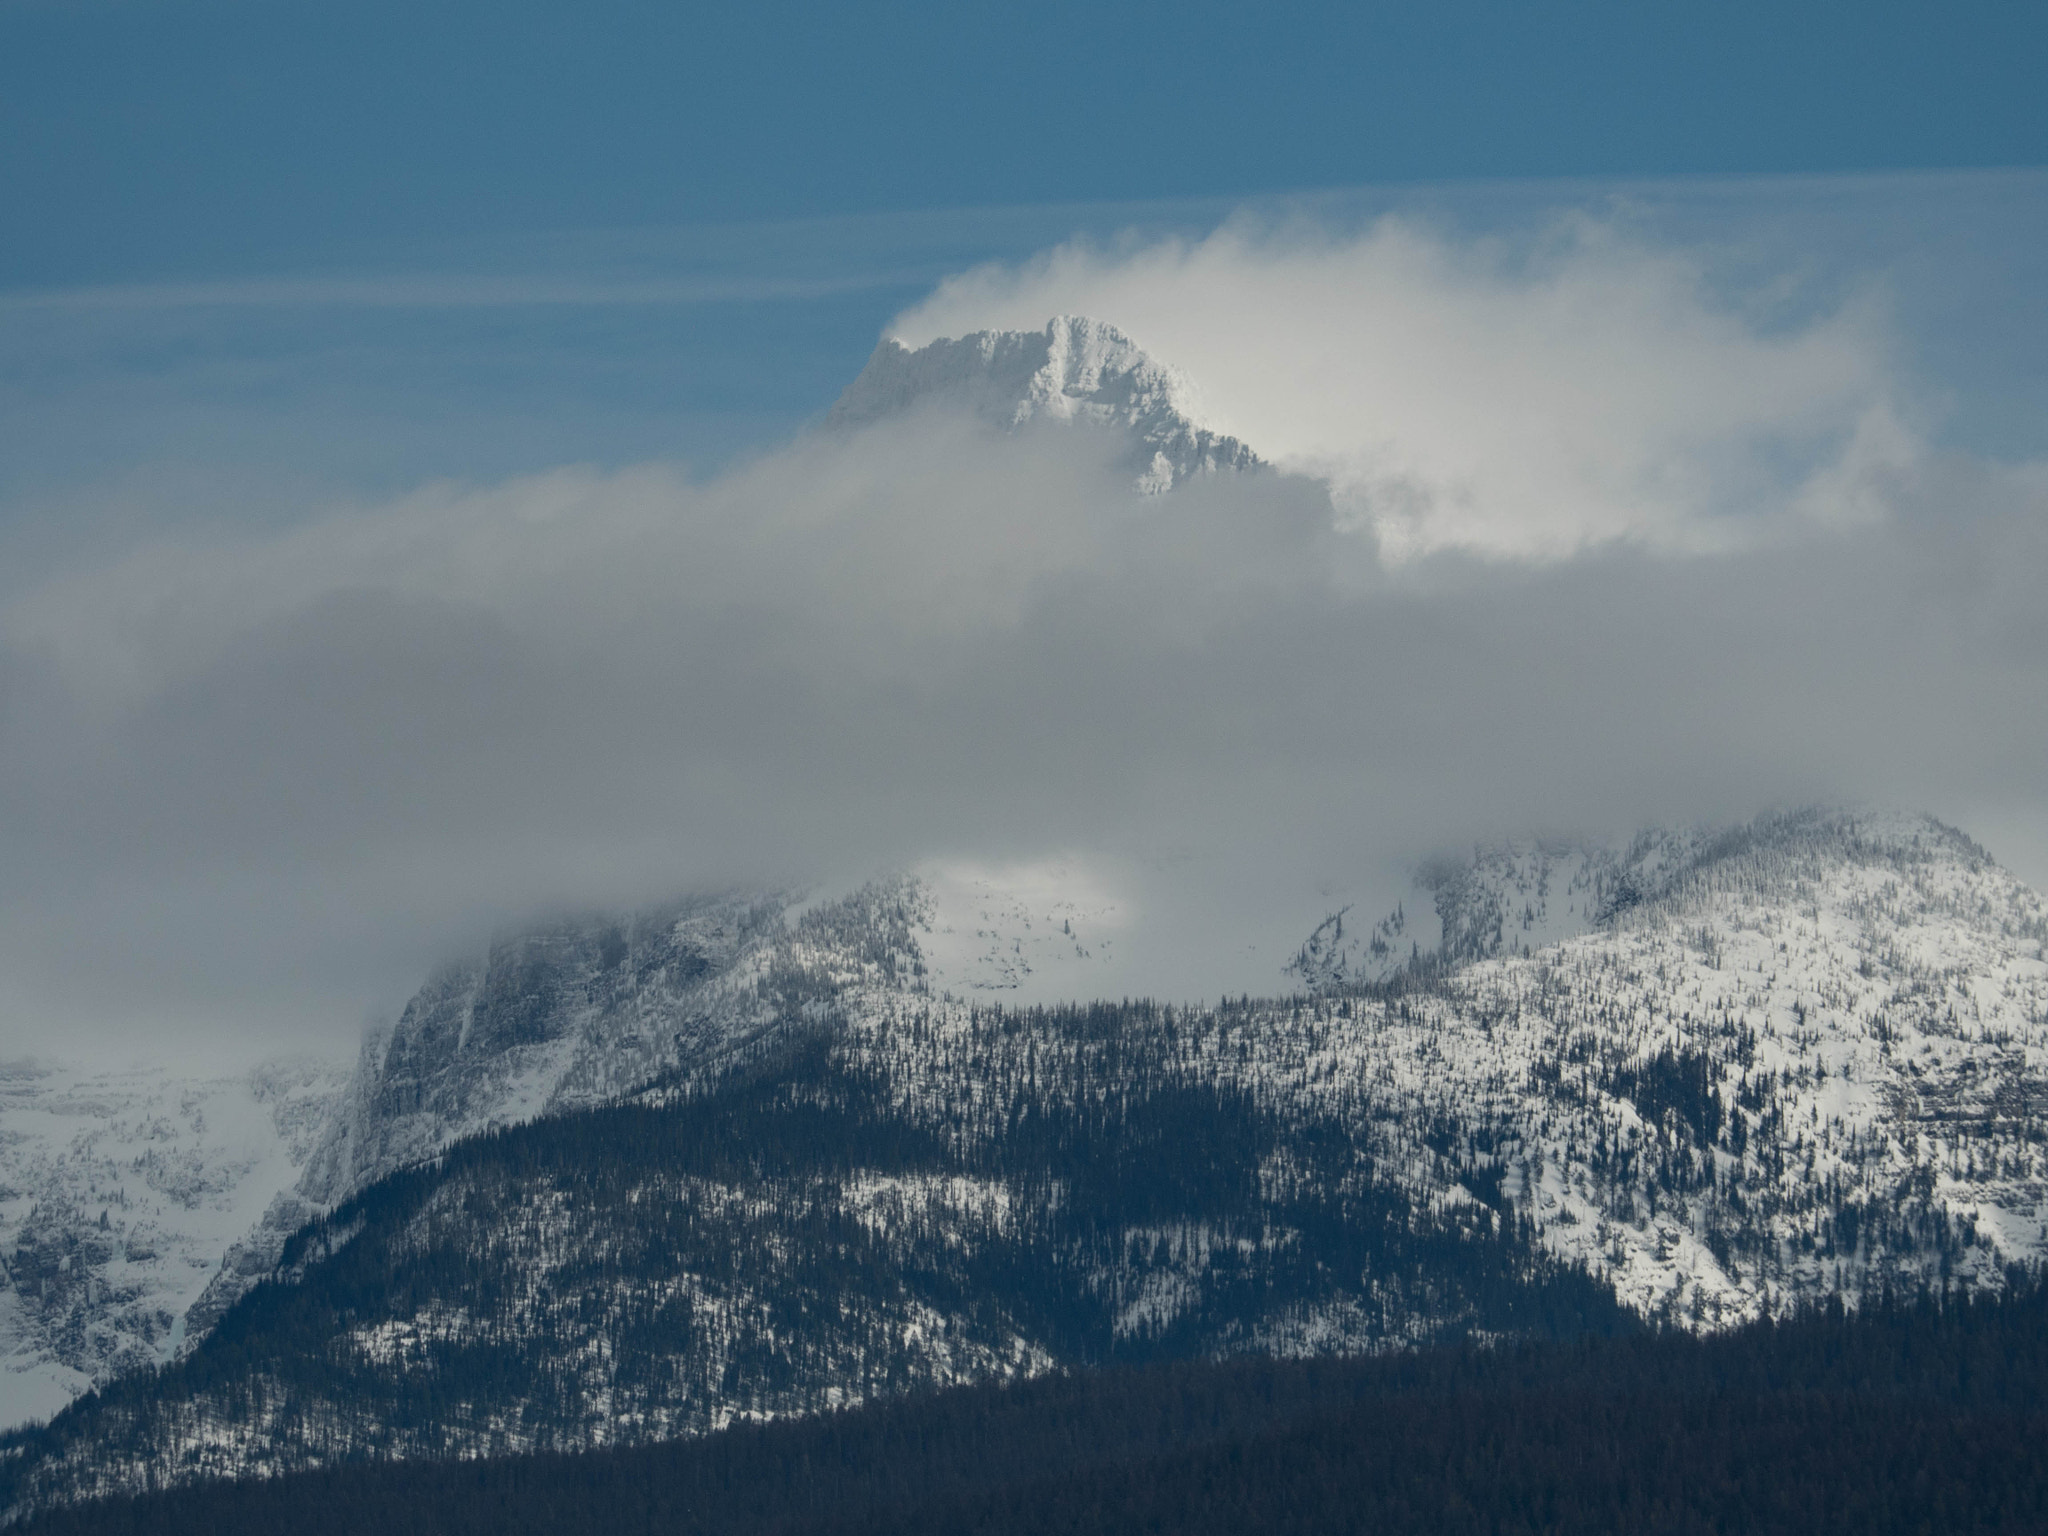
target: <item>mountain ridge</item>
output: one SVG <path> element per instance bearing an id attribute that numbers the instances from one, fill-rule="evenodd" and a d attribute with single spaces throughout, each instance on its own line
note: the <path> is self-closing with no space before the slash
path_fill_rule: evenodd
<path id="1" fill-rule="evenodd" d="M 2040 1197 L 2048 1185 L 2048 906 L 1964 836 L 1929 819 L 1809 810 L 1726 829 L 1639 838 L 1608 864 L 1553 866 L 1551 894 L 1594 925 L 1526 954 L 1514 923 L 1465 925 L 1490 954 L 1316 993 L 1208 1007 L 995 1008 L 935 990 L 918 948 L 933 912 L 913 880 L 869 887 L 766 928 L 745 974 L 752 1026 L 670 1059 L 616 1111 L 657 1137 L 684 1136 L 710 1163 L 592 1164 L 564 1185 L 538 1149 L 594 1147 L 574 1112 L 471 1138 L 361 1192 L 288 1239 L 281 1263 L 160 1386 L 133 1379 L 16 1446 L 17 1498 L 37 1502 L 134 1486 L 175 1466 L 238 1475 L 364 1454 L 486 1454 L 494 1447 L 693 1432 L 757 1411 L 807 1412 L 909 1380 L 962 1380 L 1136 1349 L 1342 1353 L 1528 1327 L 1566 1277 L 1623 1314 L 1704 1332 L 1834 1299 L 1935 1286 L 1995 1291 L 2048 1254 Z M 514 1396 L 472 1396 L 469 1421 L 414 1420 L 405 1404 L 493 1358 Z M 1481 850 L 1451 905 L 1494 914 L 1540 873 L 1525 855 L 1490 861 Z M 615 1267 L 649 1241 L 654 1210 L 679 1246 Z M 246 1375 L 249 1358 L 283 1359 L 297 1379 Z M 248 1336 L 259 1318 L 290 1350 Z"/>
<path id="2" fill-rule="evenodd" d="M 193 1349 L 240 1295 L 274 1271 L 292 1234 L 367 1184 L 492 1127 L 628 1098 L 787 1022 L 847 1008 L 849 996 L 940 1000 L 965 983 L 964 997 L 998 998 L 1033 966 L 1066 964 L 1085 983 L 1093 949 L 1106 942 L 1090 902 L 1066 901 L 1050 886 L 1012 900 L 987 882 L 929 871 L 803 910 L 772 893 L 699 898 L 638 914 L 600 915 L 508 937 L 430 980 L 392 1028 L 372 1035 L 346 1088 L 329 1080 L 317 1103 L 300 1094 L 296 1160 L 254 1224 L 213 1238 L 220 1261 L 196 1295 L 143 1322 L 133 1308 L 149 1285 L 116 1201 L 112 1247 L 99 1235 L 97 1210 L 62 1195 L 54 1174 L 41 1174 L 35 1222 L 15 1214 L 0 1311 L 14 1318 L 15 1370 L 61 1361 L 74 1391 L 112 1371 Z M 1608 965 L 1629 941 L 1629 912 L 1650 911 L 1742 841 L 1809 833 L 1943 858 L 1980 883 L 1997 866 L 1969 839 L 1924 819 L 1809 811 L 1734 829 L 1648 832 L 1618 847 L 1560 840 L 1490 845 L 1422 872 L 1416 900 L 1365 931 L 1336 914 L 1308 937 L 1285 974 L 1309 995 L 1333 999 L 1427 986 L 1469 1010 L 1493 1009 L 1485 989 L 1559 985 L 1544 978 L 1564 965 Z M 1805 976 L 1810 993 L 1842 995 L 1868 981 L 1835 965 Z M 1734 948 L 1740 913 L 1694 924 L 1714 936 L 1704 953 Z M 2003 874 L 1976 899 L 2016 912 L 2023 888 Z M 1945 965 L 1994 979 L 1982 944 Z M 1996 971 L 1998 987 L 2033 985 L 2008 954 Z M 1647 1277 L 1669 1269 L 1652 1246 L 1633 1260 Z M 1553 1233 L 1551 1241 L 1601 1270 L 1606 1261 Z M 1838 946 L 1858 919 L 1846 908 L 1831 919 Z M 1936 911 L 1917 924 L 1923 940 L 1951 919 Z M 1986 1053 L 1973 1041 L 1956 1068 Z M 1783 998 L 1783 987 L 1766 984 L 1758 999 Z M 2020 1078 L 2029 1083 L 2041 1066 L 2021 1062 Z M 1653 1015 L 1661 1003 L 1651 988 L 1642 1003 Z M 1665 987 L 1681 985 L 1668 959 Z"/>

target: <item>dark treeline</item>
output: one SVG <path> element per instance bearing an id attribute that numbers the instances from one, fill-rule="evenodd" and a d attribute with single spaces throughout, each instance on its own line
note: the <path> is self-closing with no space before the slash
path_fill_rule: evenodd
<path id="1" fill-rule="evenodd" d="M 2040 1532 L 2048 1520 L 2048 1290 L 2022 1281 L 2007 1301 L 1879 1300 L 1852 1317 L 1830 1311 L 1705 1339 L 1673 1332 L 1342 1360 L 1163 1364 L 956 1390 L 653 1447 L 465 1462 L 363 1465 L 107 1502 L 48 1514 L 22 1526 L 20 1536 L 302 1536 L 601 1532 L 607 1535 L 938 1533 L 1370 1531 L 1375 1533 L 1718 1532 Z"/>

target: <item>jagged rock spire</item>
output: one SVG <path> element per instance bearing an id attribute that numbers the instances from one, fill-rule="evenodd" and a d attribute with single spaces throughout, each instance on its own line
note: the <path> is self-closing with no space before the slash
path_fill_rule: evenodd
<path id="1" fill-rule="evenodd" d="M 864 369 L 829 412 L 827 426 L 851 429 L 929 404 L 954 404 L 1008 430 L 1039 419 L 1082 421 L 1120 429 L 1130 434 L 1140 490 L 1161 493 L 1192 475 L 1222 470 L 1245 471 L 1263 463 L 1241 440 L 1202 427 L 1196 393 L 1185 375 L 1151 357 L 1115 326 L 1086 317 L 1058 316 L 1041 331 L 984 331 L 936 341 L 913 351 L 894 338 L 883 338 Z"/>

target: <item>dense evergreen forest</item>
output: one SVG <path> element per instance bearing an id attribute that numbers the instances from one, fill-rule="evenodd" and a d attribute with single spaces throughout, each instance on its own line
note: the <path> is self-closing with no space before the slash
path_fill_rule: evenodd
<path id="1" fill-rule="evenodd" d="M 1673 1331 L 1488 1348 L 1467 1345 L 1371 1359 L 1153 1364 L 954 1389 L 804 1420 L 742 1427 L 703 1439 L 637 1448 L 468 1462 L 365 1465 L 113 1500 L 51 1513 L 22 1526 L 20 1536 L 469 1536 L 555 1533 L 854 1536 L 872 1533 L 1222 1532 L 1529 1533 L 1560 1532 L 2013 1533 L 2048 1530 L 2048 1290 L 2022 1280 L 2005 1301 L 1931 1296 L 1823 1311 L 1703 1339 Z"/>

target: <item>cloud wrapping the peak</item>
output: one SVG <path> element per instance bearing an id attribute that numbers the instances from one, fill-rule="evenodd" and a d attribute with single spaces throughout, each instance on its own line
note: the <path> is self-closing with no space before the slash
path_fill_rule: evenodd
<path id="1" fill-rule="evenodd" d="M 1610 541 L 1678 552 L 1724 549 L 1882 515 L 1897 484 L 1923 456 L 1880 305 L 1872 298 L 1777 325 L 1716 297 L 1698 260 L 1637 241 L 1615 225 L 1573 215 L 1528 239 L 1455 242 L 1418 223 L 1391 217 L 1346 236 L 1299 224 L 1236 221 L 1195 242 L 1171 239 L 1127 249 L 1065 245 L 1021 266 L 987 266 L 949 280 L 891 327 L 907 346 L 987 328 L 1039 329 L 1053 313 L 1088 314 L 1111 322 L 1196 381 L 1213 425 L 1280 463 L 1330 478 L 1343 515 L 1374 530 L 1385 558 L 1398 563 L 1449 549 L 1514 560 L 1553 560 Z"/>
<path id="2" fill-rule="evenodd" d="M 553 906 L 625 906 L 708 885 L 846 879 L 929 860 L 954 869 L 1077 867 L 1115 893 L 1128 990 L 1179 996 L 1280 988 L 1290 946 L 1362 883 L 1432 850 L 1492 835 L 1749 815 L 1770 804 L 1842 795 L 2048 826 L 2047 475 L 1933 455 L 1902 425 L 1883 328 L 1862 308 L 1772 328 L 1709 298 L 1693 263 L 1585 226 L 1518 253 L 1383 224 L 1355 239 L 1231 228 L 1205 242 L 1107 255 L 1068 248 L 1023 271 L 973 273 L 937 293 L 902 330 L 1045 322 L 1037 307 L 1097 312 L 1204 386 L 1215 423 L 1284 462 L 1281 471 L 1192 474 L 1163 496 L 1134 490 L 1124 429 L 1101 421 L 1028 419 L 1011 431 L 943 400 L 810 434 L 708 479 L 663 464 L 424 488 L 273 531 L 173 536 L 74 572 L 0 605 L 0 1021 L 18 1037 L 352 1034 L 366 1002 L 394 1003 L 449 954 Z"/>

